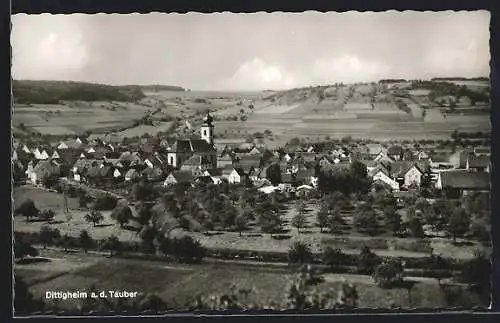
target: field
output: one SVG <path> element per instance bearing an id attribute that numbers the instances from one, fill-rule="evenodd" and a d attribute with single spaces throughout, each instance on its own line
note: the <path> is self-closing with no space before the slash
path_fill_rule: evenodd
<path id="1" fill-rule="evenodd" d="M 96 255 L 68 254 L 47 250 L 41 250 L 42 256 L 49 258 L 51 262 L 15 266 L 15 273 L 27 281 L 35 296 L 42 297 L 47 290 L 75 291 L 87 291 L 93 284 L 98 291 L 105 290 L 136 291 L 140 293 L 153 293 L 161 297 L 172 306 L 182 309 L 188 301 L 201 293 L 206 295 L 230 293 L 233 285 L 243 289 L 253 289 L 249 296 L 240 300 L 246 303 L 258 305 L 274 303 L 281 309 L 286 299 L 286 290 L 293 273 L 290 269 L 265 266 L 252 266 L 226 263 L 222 264 L 181 265 L 139 260 L 113 259 L 105 259 Z M 406 278 L 415 284 L 409 293 L 407 289 L 397 288 L 387 290 L 377 287 L 370 276 L 326 274 L 325 281 L 316 287 L 319 291 L 332 293 L 335 298 L 342 283 L 346 281 L 356 284 L 359 297 L 359 308 L 387 308 L 394 307 L 432 308 L 447 307 L 446 298 L 435 279 Z M 75 300 L 59 301 L 61 307 L 70 308 L 76 305 Z"/>
<path id="2" fill-rule="evenodd" d="M 314 252 L 319 252 L 327 246 L 341 248 L 347 253 L 358 254 L 362 245 L 368 245 L 373 248 L 376 253 L 382 256 L 413 257 L 424 257 L 429 255 L 427 248 L 418 248 L 414 246 L 408 246 L 408 239 L 401 239 L 390 236 L 383 236 L 375 238 L 363 236 L 352 230 L 343 234 L 337 234 L 321 233 L 315 222 L 316 205 L 310 204 L 308 208 L 308 227 L 299 234 L 296 229 L 291 227 L 290 222 L 296 211 L 291 204 L 283 214 L 284 230 L 289 239 L 280 240 L 274 239 L 268 234 L 263 234 L 257 227 L 253 227 L 249 232 L 244 232 L 241 238 L 237 232 L 219 232 L 215 235 L 208 236 L 198 232 L 188 232 L 205 246 L 212 248 L 231 248 L 245 250 L 259 250 L 266 251 L 270 250 L 287 252 L 291 244 L 296 241 L 306 241 Z M 86 211 L 80 210 L 76 199 L 69 199 L 68 203 L 72 217 L 68 220 L 62 210 L 63 200 L 61 194 L 25 186 L 14 189 L 14 207 L 20 205 L 27 197 L 31 198 L 39 209 L 50 208 L 56 212 L 56 216 L 51 227 L 59 229 L 63 233 L 76 237 L 80 234 L 81 230 L 87 230 L 94 239 L 105 239 L 113 234 L 124 241 L 138 241 L 139 238 L 135 232 L 128 229 L 122 229 L 109 216 L 110 212 L 103 212 L 104 221 L 96 227 L 84 220 Z M 431 247 L 435 252 L 447 258 L 455 258 L 468 259 L 474 256 L 476 250 L 485 248 L 476 243 L 466 246 L 455 246 L 448 239 L 432 238 L 421 243 Z M 14 230 L 24 232 L 39 232 L 40 228 L 47 223 L 41 222 L 26 222 L 25 218 L 17 217 L 14 220 Z M 415 240 L 412 244 L 418 244 L 420 240 Z M 349 216 L 345 220 L 350 221 Z M 131 208 L 134 214 L 135 209 Z"/>
<path id="3" fill-rule="evenodd" d="M 82 102 L 67 102 L 55 105 L 16 105 L 13 110 L 13 126 L 20 131 L 35 131 L 45 134 L 78 134 L 88 131 L 95 133 L 122 131 L 120 135 L 128 137 L 139 136 L 145 133 L 155 134 L 169 126 L 163 123 L 159 126 L 139 126 L 132 128 L 133 123 L 149 112 L 155 111 L 153 119 L 158 122 L 172 117 L 181 119 L 179 131 L 186 125 L 183 121 L 189 121 L 195 129 L 201 122 L 203 115 L 208 109 L 216 116 L 215 135 L 226 140 L 242 140 L 241 136 L 271 130 L 274 135 L 265 139 L 265 143 L 273 147 L 282 145 L 295 137 L 311 140 L 322 139 L 326 136 L 339 139 L 346 136 L 357 138 L 371 138 L 376 140 L 407 139 L 448 139 L 452 131 L 489 131 L 491 127 L 487 108 L 470 106 L 468 98 L 461 98 L 458 104 L 459 113 L 444 117 L 440 109 L 428 109 L 424 118 L 421 105 L 429 105 L 428 90 L 410 90 L 411 99 L 405 99 L 411 111 L 407 113 L 397 108 L 393 95 L 381 85 L 364 84 L 338 87 L 330 86 L 304 88 L 278 92 L 235 92 L 169 91 L 145 92 L 146 97 L 135 102 L 122 103 L 110 101 L 88 103 Z M 370 95 L 375 95 L 374 109 L 370 103 Z M 467 86 L 484 86 L 486 82 L 480 84 L 476 82 Z M 19 129 L 21 122 L 25 128 Z"/>

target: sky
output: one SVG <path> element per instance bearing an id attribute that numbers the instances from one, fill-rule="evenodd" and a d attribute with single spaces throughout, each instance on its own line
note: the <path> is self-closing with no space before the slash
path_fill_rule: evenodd
<path id="1" fill-rule="evenodd" d="M 14 79 L 83 81 L 116 85 L 135 84 L 153 84 L 176 85 L 195 90 L 224 90 L 247 91 L 294 88 L 302 86 L 375 81 L 385 78 L 425 79 L 433 77 L 463 76 L 467 77 L 490 76 L 489 30 L 490 14 L 486 11 L 457 12 L 449 11 L 437 12 L 359 12 L 332 13 L 307 12 L 301 13 L 257 13 L 249 14 L 213 13 L 165 14 L 161 13 L 141 14 L 53 15 L 49 14 L 33 15 L 19 14 L 12 17 L 12 74 Z"/>

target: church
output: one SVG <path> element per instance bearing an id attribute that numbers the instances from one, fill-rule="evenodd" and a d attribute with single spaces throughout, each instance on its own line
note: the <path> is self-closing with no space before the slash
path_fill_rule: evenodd
<path id="1" fill-rule="evenodd" d="M 169 150 L 167 156 L 167 163 L 176 168 L 180 168 L 183 164 L 187 163 L 193 166 L 199 167 L 201 169 L 212 169 L 217 168 L 217 152 L 214 143 L 214 130 L 213 119 L 208 112 L 200 128 L 200 138 L 178 139 L 174 145 Z M 192 165 L 195 161 L 198 165 Z"/>

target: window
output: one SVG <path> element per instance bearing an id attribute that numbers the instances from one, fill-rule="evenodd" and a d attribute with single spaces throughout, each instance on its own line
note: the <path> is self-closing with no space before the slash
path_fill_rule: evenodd
<path id="1" fill-rule="evenodd" d="M 174 158 L 172 155 L 170 158 L 170 164 L 173 164 L 174 162 Z"/>
<path id="2" fill-rule="evenodd" d="M 203 132 L 204 137 L 205 136 L 207 136 L 207 132 L 205 129 Z"/>

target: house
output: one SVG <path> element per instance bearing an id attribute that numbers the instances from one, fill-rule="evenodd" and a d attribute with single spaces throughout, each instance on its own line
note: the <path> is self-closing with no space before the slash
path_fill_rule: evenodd
<path id="1" fill-rule="evenodd" d="M 400 185 L 398 181 L 397 181 L 392 178 L 387 170 L 381 166 L 378 167 L 369 172 L 368 176 L 371 177 L 374 182 L 380 181 L 381 182 L 389 186 L 389 187 L 395 191 L 397 191 L 400 189 Z"/>
<path id="2" fill-rule="evenodd" d="M 262 152 L 256 147 L 254 147 L 246 154 L 251 155 L 258 155 L 260 157 L 262 156 Z"/>
<path id="3" fill-rule="evenodd" d="M 26 172 L 28 179 L 27 181 L 32 184 L 35 185 L 41 184 L 44 180 L 50 176 L 59 176 L 60 172 L 60 166 L 55 163 L 54 161 L 50 160 L 39 160 L 41 161 L 36 161 L 29 163 Z"/>
<path id="4" fill-rule="evenodd" d="M 194 177 L 191 172 L 187 171 L 183 171 L 177 170 L 179 171 L 174 171 L 169 174 L 166 178 L 164 182 L 164 186 L 169 186 L 179 184 L 188 184 L 193 182 L 194 181 Z"/>
<path id="5" fill-rule="evenodd" d="M 405 187 L 409 187 L 413 185 L 420 187 L 424 174 L 424 170 L 415 163 L 413 163 L 408 170 L 407 169 L 404 175 L 404 185 Z"/>
<path id="6" fill-rule="evenodd" d="M 402 159 L 403 155 L 403 150 L 401 146 L 397 145 L 393 145 L 387 149 L 387 156 L 393 160 L 397 161 Z"/>
<path id="7" fill-rule="evenodd" d="M 491 156 L 491 148 L 489 147 L 475 147 L 474 150 L 474 154 L 477 156 Z"/>
<path id="8" fill-rule="evenodd" d="M 444 154 L 434 154 L 430 156 L 429 160 L 429 164 L 431 168 L 431 169 L 440 170 L 444 170 L 454 168 L 454 164 L 450 162 L 450 155 Z"/>
<path id="9" fill-rule="evenodd" d="M 192 138 L 190 139 L 180 139 L 169 149 L 167 156 L 167 163 L 174 167 L 179 167 L 185 161 L 195 154 L 203 156 L 212 163 L 209 168 L 217 168 L 217 152 L 214 145 L 213 138 L 214 130 L 213 119 L 208 113 L 200 127 L 201 139 Z"/>
<path id="10" fill-rule="evenodd" d="M 417 160 L 428 160 L 429 158 L 429 157 L 428 153 L 424 150 L 419 150 L 416 154 L 416 156 L 415 156 Z"/>
<path id="11" fill-rule="evenodd" d="M 485 155 L 477 156 L 472 155 L 468 157 L 466 161 L 466 165 L 465 169 L 468 170 L 478 172 L 485 172 L 489 173 L 490 171 L 490 157 Z"/>
<path id="12" fill-rule="evenodd" d="M 453 164 L 453 168 L 460 169 L 465 169 L 467 165 L 467 160 L 471 153 L 466 150 L 457 150 L 456 152 L 451 155 L 448 159 L 448 161 L 452 166 Z"/>
<path id="13" fill-rule="evenodd" d="M 161 169 L 157 168 L 146 167 L 142 172 L 141 175 L 149 181 L 161 181 L 163 177 L 163 172 Z"/>
<path id="14" fill-rule="evenodd" d="M 218 156 L 217 157 L 217 166 L 222 168 L 223 167 L 227 165 L 232 165 L 233 163 L 233 158 L 229 152 L 221 152 L 223 153 Z"/>
<path id="15" fill-rule="evenodd" d="M 180 168 L 180 170 L 189 171 L 193 172 L 193 174 L 201 174 L 204 170 L 209 169 L 213 166 L 213 164 L 211 160 L 209 160 L 207 156 L 199 155 L 198 154 L 194 154 L 194 155 L 184 162 Z"/>
<path id="16" fill-rule="evenodd" d="M 54 160 L 60 159 L 61 158 L 58 152 L 56 151 L 58 150 L 54 150 L 54 151 L 51 156 L 50 158 Z"/>
<path id="17" fill-rule="evenodd" d="M 117 179 L 122 177 L 122 173 L 118 170 L 120 169 L 115 168 L 113 172 L 113 176 L 116 180 Z"/>
<path id="18" fill-rule="evenodd" d="M 278 184 L 278 187 L 283 191 L 292 191 L 294 186 L 296 183 L 294 176 L 294 175 L 287 173 L 283 173 L 285 174 L 281 174 L 281 183 Z"/>
<path id="19" fill-rule="evenodd" d="M 295 180 L 298 185 L 311 185 L 314 187 L 318 186 L 317 185 L 318 178 L 315 176 L 314 171 L 313 169 L 302 169 L 298 171 L 297 171 L 295 175 Z"/>
<path id="20" fill-rule="evenodd" d="M 216 184 L 220 184 L 222 180 L 222 170 L 220 169 L 208 169 L 203 172 L 203 176 L 207 176 L 211 178 L 213 183 Z"/>
<path id="21" fill-rule="evenodd" d="M 244 169 L 247 172 L 251 170 L 252 169 L 259 168 L 261 165 L 261 156 L 259 155 L 242 155 L 244 156 L 240 156 L 232 163 L 235 167 Z"/>
<path id="22" fill-rule="evenodd" d="M 125 179 L 125 181 L 133 181 L 141 177 L 140 173 L 135 169 L 134 168 L 130 168 L 126 173 L 124 177 Z"/>
<path id="23" fill-rule="evenodd" d="M 248 180 L 248 176 L 244 171 L 243 169 L 239 168 L 233 168 L 233 169 L 227 178 L 228 182 L 232 184 L 235 184 L 244 183 Z"/>
<path id="24" fill-rule="evenodd" d="M 387 151 L 385 147 L 384 147 L 380 144 L 367 144 L 365 145 L 366 147 L 368 152 L 368 156 L 372 158 L 374 158 L 377 156 L 381 153 L 385 154 Z"/>
<path id="25" fill-rule="evenodd" d="M 452 170 L 440 172 L 435 186 L 438 189 L 444 190 L 447 196 L 458 198 L 477 192 L 488 192 L 490 189 L 490 174 L 486 172 L 473 172 L 465 170 Z"/>

